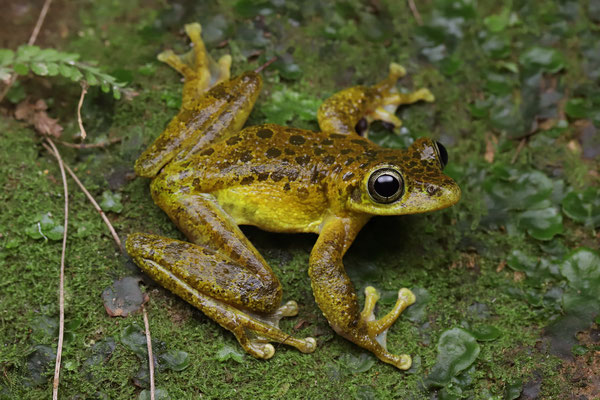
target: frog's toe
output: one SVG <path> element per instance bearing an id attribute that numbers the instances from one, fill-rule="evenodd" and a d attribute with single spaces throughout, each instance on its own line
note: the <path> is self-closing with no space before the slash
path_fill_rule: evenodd
<path id="1" fill-rule="evenodd" d="M 302 347 L 298 347 L 299 350 L 304 353 L 311 353 L 315 351 L 317 346 L 317 342 L 315 338 L 309 337 L 307 337 L 303 340 L 305 344 L 306 345 Z"/>
<path id="2" fill-rule="evenodd" d="M 296 316 L 298 313 L 298 305 L 296 301 L 291 300 L 279 308 L 276 312 L 277 313 L 282 317 L 289 317 Z"/>
<path id="3" fill-rule="evenodd" d="M 263 359 L 268 359 L 272 358 L 275 353 L 275 349 L 273 345 L 269 343 L 260 342 L 256 341 L 250 341 L 245 347 L 244 345 L 246 351 L 250 354 L 256 358 Z"/>

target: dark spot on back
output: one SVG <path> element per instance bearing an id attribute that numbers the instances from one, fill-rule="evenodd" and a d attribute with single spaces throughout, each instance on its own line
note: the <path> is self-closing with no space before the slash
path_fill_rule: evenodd
<path id="1" fill-rule="evenodd" d="M 294 135 L 289 138 L 289 142 L 294 145 L 299 145 L 304 144 L 306 140 L 303 136 L 299 135 Z"/>
<path id="2" fill-rule="evenodd" d="M 309 163 L 310 161 L 310 156 L 306 155 L 305 155 L 294 158 L 299 165 L 305 165 Z"/>
<path id="3" fill-rule="evenodd" d="M 346 160 L 345 165 L 347 166 L 351 165 L 355 160 L 354 158 L 350 157 Z"/>
<path id="4" fill-rule="evenodd" d="M 251 184 L 254 180 L 254 177 L 252 176 L 245 176 L 240 182 L 240 184 L 245 185 Z"/>
<path id="5" fill-rule="evenodd" d="M 342 167 L 338 164 L 337 164 L 332 168 L 332 172 L 337 173 L 339 173 L 342 169 Z"/>
<path id="6" fill-rule="evenodd" d="M 286 148 L 285 147 L 284 151 L 286 155 L 295 155 L 296 153 L 292 149 Z"/>
<path id="7" fill-rule="evenodd" d="M 289 182 L 287 183 L 285 183 L 283 187 L 283 190 L 288 191 L 289 191 L 291 187 L 290 186 Z"/>
<path id="8" fill-rule="evenodd" d="M 335 134 L 331 134 L 328 136 L 332 139 L 342 139 L 347 137 L 347 135 L 334 133 Z"/>
<path id="9" fill-rule="evenodd" d="M 266 129 L 261 129 L 256 132 L 256 136 L 257 136 L 262 139 L 267 139 L 272 137 L 273 135 L 273 131 L 265 128 Z"/>
<path id="10" fill-rule="evenodd" d="M 319 147 L 314 149 L 314 154 L 317 156 L 319 156 L 325 153 L 326 151 Z"/>
<path id="11" fill-rule="evenodd" d="M 271 179 L 275 182 L 277 182 L 283 179 L 284 175 L 282 171 L 280 170 L 279 170 L 271 173 Z"/>
<path id="12" fill-rule="evenodd" d="M 329 139 L 326 139 L 322 141 L 321 144 L 326 145 L 332 145 L 334 143 L 333 140 Z"/>
<path id="13" fill-rule="evenodd" d="M 362 146 L 366 146 L 369 144 L 363 139 L 352 139 L 351 142 Z"/>
<path id="14" fill-rule="evenodd" d="M 378 153 L 374 150 L 369 150 L 364 153 L 366 157 L 371 158 L 376 158 Z"/>
<path id="15" fill-rule="evenodd" d="M 352 152 L 352 149 L 344 148 L 346 149 L 342 149 L 340 152 L 340 154 L 344 155 Z"/>
<path id="16" fill-rule="evenodd" d="M 280 156 L 282 151 L 276 148 L 271 148 L 266 151 L 266 156 L 269 158 L 275 158 Z"/>
<path id="17" fill-rule="evenodd" d="M 258 173 L 257 177 L 258 181 L 265 181 L 269 176 L 269 172 L 260 172 L 262 173 Z"/>
<path id="18" fill-rule="evenodd" d="M 248 162 L 252 160 L 254 158 L 249 150 L 246 151 L 244 151 L 240 156 L 240 161 L 244 162 Z"/>
<path id="19" fill-rule="evenodd" d="M 231 138 L 227 139 L 226 144 L 230 145 L 234 145 L 238 143 L 241 139 L 239 135 L 235 135 L 237 136 L 232 136 Z"/>
<path id="20" fill-rule="evenodd" d="M 335 157 L 328 155 L 323 158 L 323 162 L 328 165 L 332 165 L 335 160 Z"/>
<path id="21" fill-rule="evenodd" d="M 347 172 L 343 175 L 342 179 L 343 181 L 347 181 L 351 179 L 354 175 L 352 172 Z"/>
<path id="22" fill-rule="evenodd" d="M 200 153 L 201 156 L 208 156 L 214 153 L 214 149 L 210 147 L 208 148 L 207 148 L 201 152 Z"/>
<path id="23" fill-rule="evenodd" d="M 192 183 L 194 187 L 198 187 L 200 185 L 200 181 L 199 178 L 194 178 Z"/>

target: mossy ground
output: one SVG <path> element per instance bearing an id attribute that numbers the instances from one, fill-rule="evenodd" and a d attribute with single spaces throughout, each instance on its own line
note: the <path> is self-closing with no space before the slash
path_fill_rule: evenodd
<path id="1" fill-rule="evenodd" d="M 542 170 L 557 184 L 576 189 L 598 185 L 598 161 L 581 158 L 582 127 L 586 119 L 575 120 L 557 137 L 533 139 L 519 151 L 516 126 L 498 124 L 494 116 L 478 119 L 469 107 L 489 95 L 521 90 L 517 77 L 503 75 L 491 84 L 489 76 L 515 67 L 523 48 L 534 45 L 554 47 L 566 56 L 562 72 L 544 72 L 546 80 L 588 102 L 592 108 L 600 102 L 598 80 L 589 77 L 590 58 L 582 56 L 600 29 L 591 12 L 594 1 L 541 2 L 517 23 L 504 28 L 498 40 L 510 42 L 505 57 L 491 56 L 484 45 L 485 17 L 502 11 L 494 1 L 455 2 L 475 9 L 474 16 L 456 5 L 454 18 L 439 12 L 446 2 L 416 2 L 426 23 L 435 19 L 457 37 L 439 38 L 419 26 L 405 1 L 343 2 L 324 8 L 316 2 L 232 1 L 213 2 L 84 2 L 54 4 L 41 43 L 81 54 L 81 60 L 97 60 L 104 70 L 127 82 L 137 95 L 119 102 L 93 89 L 86 98 L 83 114 L 90 140 L 119 136 L 123 142 L 103 149 L 76 150 L 60 147 L 64 158 L 98 199 L 105 190 L 122 193 L 123 211 L 108 215 L 121 237 L 140 230 L 182 239 L 181 234 L 151 200 L 146 179 L 131 179 L 133 161 L 164 127 L 178 107 L 180 80 L 174 71 L 156 61 L 156 54 L 165 48 L 185 51 L 182 24 L 198 20 L 203 24 L 214 55 L 232 52 L 235 72 L 252 69 L 277 54 L 282 62 L 264 72 L 265 87 L 249 123 L 260 123 L 292 113 L 291 125 L 316 129 L 313 113 L 304 109 L 346 86 L 371 83 L 385 77 L 390 60 L 405 64 L 410 75 L 400 83 L 406 87 L 429 87 L 436 96 L 436 103 L 408 106 L 399 113 L 408 129 L 399 135 L 378 132 L 379 140 L 397 146 L 423 134 L 445 142 L 450 151 L 452 170 L 463 189 L 463 200 L 451 209 L 427 215 L 373 219 L 362 231 L 344 261 L 358 290 L 371 283 L 383 292 L 380 314 L 390 307 L 398 287 L 425 288 L 429 299 L 422 313 L 400 318 L 387 336 L 391 352 L 415 355 L 415 366 L 408 374 L 363 356 L 363 351 L 333 333 L 313 300 L 306 271 L 314 235 L 275 235 L 252 228 L 244 229 L 283 282 L 285 297 L 299 302 L 300 316 L 282 322 L 283 329 L 299 336 L 317 336 L 318 350 L 308 356 L 281 345 L 272 360 L 218 361 L 216 353 L 225 346 L 240 350 L 233 336 L 161 287 L 146 286 L 151 333 L 158 346 L 189 352 L 190 367 L 182 371 L 157 371 L 156 384 L 174 399 L 205 398 L 418 399 L 435 395 L 421 384 L 436 361 L 439 334 L 454 327 L 476 328 L 483 324 L 496 326 L 502 333 L 498 339 L 481 343 L 481 352 L 472 367 L 446 388 L 446 398 L 503 398 L 510 384 L 519 383 L 543 399 L 568 399 L 572 393 L 594 397 L 594 388 L 573 381 L 574 371 L 588 371 L 583 379 L 592 379 L 595 372 L 586 366 L 598 365 L 597 326 L 588 331 L 588 352 L 568 362 L 549 353 L 543 329 L 562 312 L 559 304 L 553 309 L 532 300 L 546 295 L 551 287 L 562 287 L 558 279 L 528 285 L 523 275 L 502 266 L 513 249 L 523 249 L 543 258 L 558 248 L 599 247 L 596 231 L 564 218 L 564 232 L 551 242 L 536 240 L 519 229 L 511 230 L 496 221 L 483 188 L 491 167 L 509 164 L 518 150 L 515 167 L 527 173 L 532 168 Z M 32 129 L 6 115 L 0 118 L 0 266 L 0 398 L 47 399 L 51 390 L 51 378 L 38 378 L 34 362 L 39 345 L 56 346 L 60 241 L 32 239 L 25 233 L 45 213 L 62 225 L 63 200 L 59 169 Z M 131 382 L 143 363 L 121 341 L 122 330 L 129 325 L 143 326 L 141 315 L 113 319 L 105 313 L 100 294 L 118 278 L 140 273 L 126 257 L 120 255 L 101 220 L 74 183 L 69 180 L 70 220 L 66 259 L 66 322 L 75 321 L 64 347 L 60 398 L 132 399 L 142 390 Z M 75 112 L 79 89 L 59 79 L 22 79 L 25 92 L 45 99 L 65 128 L 65 141 L 77 131 Z M 116 347 L 94 362 L 95 344 L 115 337 Z M 283 91 L 297 102 L 273 104 L 271 94 Z M 439 59 L 424 51 L 444 44 L 446 54 Z M 527 12 L 526 2 L 514 1 L 514 11 Z M 38 11 L 30 9 L 31 19 L 15 19 L 20 24 L 32 23 Z M 51 375 L 54 363 L 47 361 L 45 371 Z M 483 159 L 492 151 L 495 165 Z M 505 119 L 515 117 L 507 107 Z"/>

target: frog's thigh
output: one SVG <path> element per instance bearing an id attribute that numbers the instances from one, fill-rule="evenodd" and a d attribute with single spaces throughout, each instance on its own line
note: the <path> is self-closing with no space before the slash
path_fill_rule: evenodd
<path id="1" fill-rule="evenodd" d="M 267 314 L 256 315 L 244 310 L 256 308 L 255 303 L 264 303 L 263 295 L 269 297 L 272 293 L 262 293 L 264 288 L 260 281 L 245 269 L 210 249 L 198 245 L 149 234 L 135 233 L 128 237 L 126 244 L 128 252 L 139 266 L 157 282 L 202 311 L 209 317 L 234 334 L 244 349 L 257 358 L 270 358 L 274 353 L 274 348 L 268 341 L 284 343 L 295 347 L 304 352 L 312 352 L 316 347 L 316 342 L 313 338 L 297 339 L 283 332 L 277 327 L 280 317 L 297 315 L 297 304 L 291 301 Z"/>
<path id="2" fill-rule="evenodd" d="M 169 215 L 172 220 L 188 238 L 191 242 L 211 249 L 214 253 L 238 266 L 238 279 L 245 280 L 249 291 L 253 291 L 253 302 L 250 309 L 262 312 L 272 312 L 280 305 L 282 294 L 281 284 L 264 259 L 242 232 L 232 219 L 220 206 L 211 194 L 188 194 L 180 192 L 169 194 L 160 188 L 160 177 L 153 181 L 151 188 L 155 202 Z M 241 276 L 241 269 L 245 269 L 245 273 Z"/>
<path id="3" fill-rule="evenodd" d="M 171 279 L 184 282 L 195 290 L 225 303 L 243 308 L 260 312 L 267 312 L 272 311 L 278 307 L 281 301 L 281 291 L 271 291 L 272 282 L 264 282 L 252 272 L 221 254 L 211 249 L 194 244 L 149 234 L 133 234 L 127 241 L 130 253 L 140 267 L 155 279 L 157 269 L 167 270 Z M 180 287 L 174 289 L 168 287 L 183 298 Z M 171 282 L 161 282 L 165 286 L 172 286 Z"/>

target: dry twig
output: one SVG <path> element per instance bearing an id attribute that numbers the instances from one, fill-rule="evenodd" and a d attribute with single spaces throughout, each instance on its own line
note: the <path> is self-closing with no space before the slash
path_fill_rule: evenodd
<path id="1" fill-rule="evenodd" d="M 84 98 L 87 92 L 88 87 L 89 87 L 87 82 L 83 81 L 80 82 L 82 89 L 78 105 L 77 112 L 78 123 L 82 140 L 86 140 L 85 139 L 87 135 L 85 130 L 83 126 L 83 123 L 81 115 L 81 110 L 83 103 Z"/>
<path id="2" fill-rule="evenodd" d="M 408 0 L 409 7 L 416 21 L 419 26 L 423 25 L 423 22 L 420 14 L 414 2 L 414 0 Z"/>
<path id="3" fill-rule="evenodd" d="M 85 143 L 79 143 L 81 144 L 67 142 L 65 141 L 59 140 L 58 143 L 67 147 L 78 149 L 102 148 L 103 148 L 119 142 L 123 139 L 121 138 L 111 138 L 104 142 L 87 144 Z"/>
<path id="4" fill-rule="evenodd" d="M 53 400 L 58 400 L 58 391 L 62 351 L 64 335 L 64 281 L 65 257 L 68 222 L 68 189 L 65 171 L 63 162 L 58 150 L 50 138 L 46 137 L 46 141 L 52 149 L 58 162 L 61 174 L 63 184 L 65 205 L 64 208 L 64 226 L 62 247 L 60 267 L 59 288 L 59 332 L 55 367 L 53 385 Z"/>
<path id="5" fill-rule="evenodd" d="M 68 165 L 65 165 L 66 170 L 86 196 L 91 203 L 98 212 L 109 230 L 115 242 L 119 248 L 122 254 L 124 250 L 122 246 L 121 241 L 113 226 L 112 225 L 99 205 L 92 196 Z M 53 156 L 57 157 L 55 152 L 53 150 L 43 143 L 42 144 Z"/>
<path id="6" fill-rule="evenodd" d="M 142 309 L 145 328 L 145 332 L 148 352 L 149 364 L 150 389 L 150 394 L 151 400 L 155 400 L 154 372 L 154 366 L 153 357 L 149 324 L 148 318 L 146 310 L 145 305 L 142 305 Z"/>
<path id="7" fill-rule="evenodd" d="M 516 161 L 518 157 L 518 156 L 524 147 L 527 141 L 527 138 L 523 138 L 520 142 L 518 146 L 512 159 L 511 160 L 511 164 L 514 164 Z"/>

